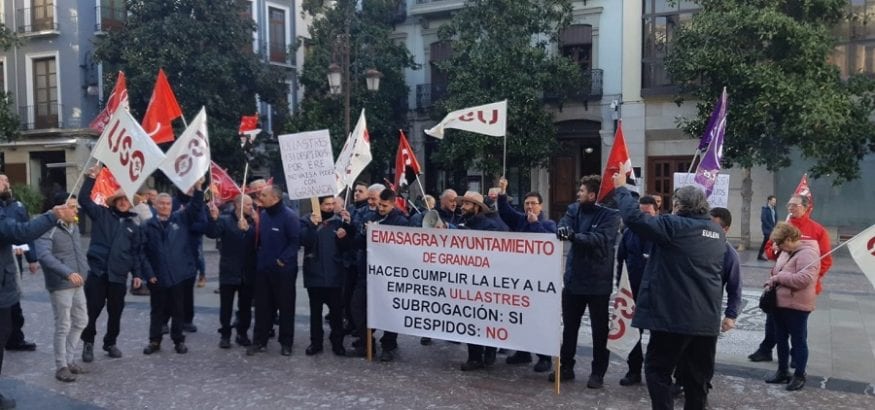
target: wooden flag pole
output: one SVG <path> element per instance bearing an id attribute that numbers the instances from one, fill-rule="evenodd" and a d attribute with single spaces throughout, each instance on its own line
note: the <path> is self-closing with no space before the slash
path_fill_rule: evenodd
<path id="1" fill-rule="evenodd" d="M 687 174 L 691 173 L 693 170 L 694 165 L 696 164 L 696 160 L 699 156 L 701 152 L 701 151 L 697 149 L 695 152 L 689 168 Z"/>
<path id="2" fill-rule="evenodd" d="M 502 177 L 506 177 L 507 152 L 507 138 L 506 133 L 503 138 L 503 162 Z"/>
<path id="3" fill-rule="evenodd" d="M 558 396 L 560 394 L 561 372 L 560 373 L 561 367 L 561 361 L 559 356 L 553 358 L 553 359 L 555 363 L 555 391 Z"/>
<path id="4" fill-rule="evenodd" d="M 373 335 L 373 331 L 371 328 L 367 328 L 366 336 L 367 338 L 366 343 L 367 355 L 366 353 L 367 361 L 372 362 L 373 360 L 373 343 L 372 339 Z"/>
<path id="5" fill-rule="evenodd" d="M 78 177 L 72 188 L 69 192 L 68 198 L 65 202 L 69 201 L 71 199 L 79 185 L 82 181 L 84 176 L 89 170 L 89 163 L 93 157 L 89 157 L 86 161 L 81 172 L 80 172 Z M 96 164 L 100 162 L 98 161 Z"/>

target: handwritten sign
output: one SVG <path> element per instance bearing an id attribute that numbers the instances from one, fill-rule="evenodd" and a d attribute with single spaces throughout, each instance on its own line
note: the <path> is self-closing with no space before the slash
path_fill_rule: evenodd
<path id="1" fill-rule="evenodd" d="M 278 136 L 284 173 L 286 178 L 289 199 L 302 199 L 323 196 L 331 196 L 336 194 L 335 166 L 332 151 L 329 132 L 327 129 L 293 134 L 282 135 Z"/>

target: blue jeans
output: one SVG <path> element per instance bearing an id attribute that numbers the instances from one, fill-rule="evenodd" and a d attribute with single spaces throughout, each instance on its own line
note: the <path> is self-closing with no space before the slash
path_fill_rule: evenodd
<path id="1" fill-rule="evenodd" d="M 801 311 L 793 309 L 783 308 L 778 308 L 774 314 L 774 318 L 775 333 L 777 345 L 779 371 L 787 371 L 789 367 L 789 358 L 792 353 L 795 369 L 794 375 L 804 377 L 808 358 L 807 333 L 807 322 L 810 312 Z M 789 344 L 792 343 L 792 352 Z"/>

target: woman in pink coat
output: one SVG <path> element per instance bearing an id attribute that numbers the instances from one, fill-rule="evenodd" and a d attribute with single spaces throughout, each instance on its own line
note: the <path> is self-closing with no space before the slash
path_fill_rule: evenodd
<path id="1" fill-rule="evenodd" d="M 779 222 L 769 237 L 781 252 L 765 286 L 776 287 L 777 301 L 777 308 L 774 314 L 778 356 L 778 370 L 772 378 L 766 380 L 767 383 L 781 384 L 787 383 L 787 391 L 800 390 L 805 384 L 805 373 L 808 357 L 807 334 L 807 323 L 809 315 L 815 308 L 817 278 L 820 267 L 820 252 L 816 241 L 801 240 L 801 232 L 794 225 Z M 794 375 L 789 374 L 788 363 L 791 352 L 788 342 L 788 336 L 793 347 L 792 352 L 795 369 Z"/>

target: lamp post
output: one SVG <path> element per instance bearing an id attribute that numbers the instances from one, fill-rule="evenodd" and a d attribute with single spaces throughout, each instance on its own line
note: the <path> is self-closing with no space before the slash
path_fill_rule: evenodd
<path id="1" fill-rule="evenodd" d="M 334 62 L 329 65 L 327 77 L 328 81 L 330 94 L 335 95 L 343 94 L 344 102 L 344 116 L 345 134 L 348 136 L 350 132 L 350 113 L 351 83 L 349 19 L 347 19 L 347 23 L 344 34 L 338 35 L 335 51 L 339 51 L 341 58 L 341 66 Z M 375 68 L 371 68 L 365 71 L 367 91 L 379 91 L 380 78 L 384 75 Z"/>

